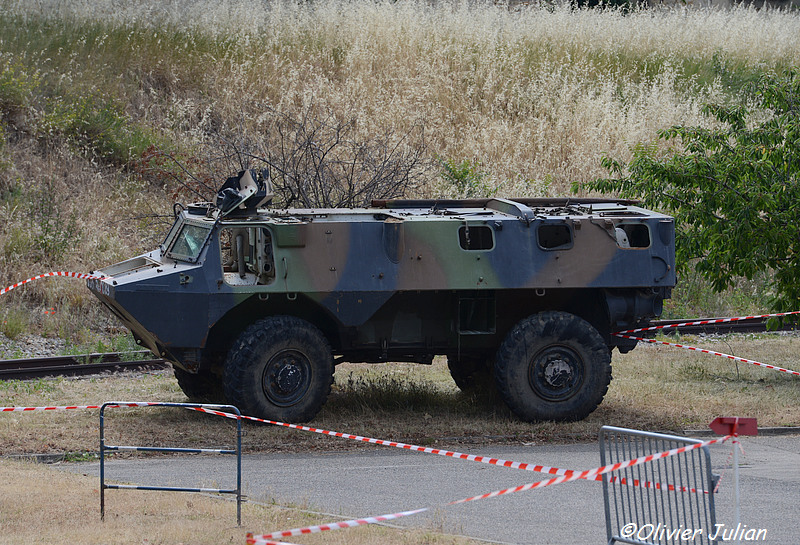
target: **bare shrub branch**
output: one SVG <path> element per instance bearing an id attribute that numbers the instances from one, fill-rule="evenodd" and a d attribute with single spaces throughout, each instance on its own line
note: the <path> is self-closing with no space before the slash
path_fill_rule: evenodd
<path id="1" fill-rule="evenodd" d="M 155 168 L 142 169 L 140 173 L 152 177 L 156 173 L 161 183 L 177 184 L 173 197 L 197 196 L 207 200 L 214 200 L 211 180 L 218 180 L 217 187 L 227 177 L 246 169 L 268 169 L 274 186 L 275 204 L 282 207 L 331 208 L 368 206 L 372 199 L 403 197 L 419 186 L 430 167 L 427 158 L 423 127 L 419 124 L 403 134 L 389 128 L 377 136 L 360 137 L 357 118 L 340 119 L 331 113 L 321 118 L 308 108 L 298 116 L 267 108 L 258 129 L 252 129 L 243 118 L 235 127 L 223 127 L 210 136 L 202 151 L 203 159 L 191 158 L 181 160 L 174 154 L 163 154 L 162 158 L 175 163 L 177 170 L 169 171 L 162 159 Z"/>

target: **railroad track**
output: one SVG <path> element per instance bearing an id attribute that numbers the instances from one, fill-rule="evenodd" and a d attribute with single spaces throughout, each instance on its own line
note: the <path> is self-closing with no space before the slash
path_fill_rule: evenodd
<path id="1" fill-rule="evenodd" d="M 754 320 L 745 320 L 733 322 L 711 324 L 695 325 L 688 325 L 677 328 L 673 327 L 659 330 L 662 334 L 674 334 L 677 332 L 684 334 L 716 334 L 739 333 L 758 333 L 767 331 L 766 321 L 762 319 L 756 319 Z M 696 322 L 718 320 L 723 318 L 696 318 L 692 319 L 668 320 L 656 320 L 651 323 L 652 326 L 664 326 L 689 322 Z M 777 330 L 782 331 L 793 331 L 799 328 L 795 323 L 778 328 Z"/>
<path id="2" fill-rule="evenodd" d="M 118 372 L 128 370 L 161 369 L 168 367 L 169 363 L 159 359 L 145 359 L 153 355 L 147 351 L 133 353 L 134 361 L 123 360 L 123 353 L 92 354 L 4 360 L 0 360 L 0 380 L 16 380 L 55 376 L 76 376 Z M 124 354 L 128 358 L 132 354 Z"/>
<path id="3" fill-rule="evenodd" d="M 123 361 L 121 353 L 112 353 L 5 360 L 0 360 L 0 380 L 27 379 L 51 376 L 75 376 L 118 372 L 128 370 L 161 369 L 169 367 L 169 363 L 160 359 L 146 359 L 153 354 L 147 351 L 133 353 L 133 356 L 142 358 L 134 361 Z M 766 322 L 762 320 L 752 320 L 723 323 L 683 326 L 679 328 L 670 328 L 658 330 L 664 334 L 713 334 L 766 332 Z M 670 320 L 659 320 L 651 322 L 653 326 L 662 326 L 687 322 L 714 320 L 706 318 Z M 781 330 L 796 330 L 796 325 L 782 327 Z"/>

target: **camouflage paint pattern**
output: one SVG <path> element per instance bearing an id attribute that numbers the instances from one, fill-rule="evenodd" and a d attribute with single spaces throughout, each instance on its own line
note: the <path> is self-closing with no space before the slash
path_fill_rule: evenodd
<path id="1" fill-rule="evenodd" d="M 429 355 L 471 350 L 490 354 L 516 320 L 541 310 L 563 309 L 586 317 L 612 344 L 620 342 L 608 335 L 614 329 L 641 323 L 659 314 L 661 303 L 675 284 L 673 219 L 623 201 L 491 200 L 476 201 L 381 201 L 374 209 L 260 210 L 253 215 L 219 218 L 216 209 L 196 206 L 180 213 L 161 248 L 99 271 L 110 278 L 89 281 L 89 287 L 133 332 L 141 344 L 192 372 L 203 366 L 218 366 L 229 344 L 242 328 L 259 318 L 274 314 L 294 314 L 316 324 L 329 338 L 334 351 L 349 361 L 375 361 L 396 357 L 426 361 Z M 244 261 L 233 248 L 240 233 Z M 259 251 L 257 237 L 267 237 Z M 471 326 L 461 323 L 476 316 Z"/>

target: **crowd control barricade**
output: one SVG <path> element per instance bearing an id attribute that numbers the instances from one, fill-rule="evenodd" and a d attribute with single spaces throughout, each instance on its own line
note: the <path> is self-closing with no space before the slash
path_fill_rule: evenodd
<path id="1" fill-rule="evenodd" d="M 237 504 L 237 524 L 241 526 L 241 505 L 242 501 L 241 472 L 241 441 L 242 433 L 241 418 L 236 418 L 237 433 L 235 449 L 190 448 L 167 447 L 129 446 L 105 445 L 105 431 L 104 418 L 106 408 L 119 407 L 163 407 L 204 408 L 229 412 L 241 417 L 240 412 L 237 407 L 230 405 L 161 402 L 134 403 L 121 402 L 107 402 L 102 405 L 100 411 L 100 502 L 101 520 L 104 520 L 105 504 L 105 489 L 127 489 L 161 491 L 190 492 L 197 492 L 235 495 Z M 205 454 L 236 455 L 236 487 L 232 489 L 198 488 L 137 485 L 109 484 L 105 483 L 105 456 L 108 451 L 113 452 L 124 451 Z"/>
<path id="2" fill-rule="evenodd" d="M 714 490 L 719 477 L 712 473 L 708 446 L 602 475 L 608 545 L 615 543 L 627 543 L 640 545 L 667 544 L 672 545 L 681 541 L 685 531 L 690 531 L 692 538 L 688 541 L 694 545 L 716 543 L 710 540 L 715 534 Z M 602 426 L 599 440 L 602 466 L 703 442 L 695 439 L 608 426 Z"/>

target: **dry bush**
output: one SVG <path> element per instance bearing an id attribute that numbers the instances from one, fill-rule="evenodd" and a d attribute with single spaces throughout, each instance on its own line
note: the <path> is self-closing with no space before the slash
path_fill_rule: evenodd
<path id="1" fill-rule="evenodd" d="M 430 162 L 427 158 L 422 127 L 415 127 L 405 134 L 398 134 L 389 128 L 381 135 L 358 135 L 356 118 L 341 120 L 331 113 L 325 114 L 312 106 L 296 117 L 265 106 L 259 123 L 241 122 L 235 127 L 224 126 L 210 134 L 198 148 L 195 155 L 185 158 L 153 148 L 135 164 L 137 172 L 146 180 L 175 188 L 172 194 L 173 200 L 189 199 L 214 202 L 221 181 L 239 171 L 250 169 L 266 171 L 273 185 L 275 197 L 271 206 L 285 208 L 336 208 L 369 206 L 372 199 L 398 198 L 419 190 L 430 170 Z"/>

